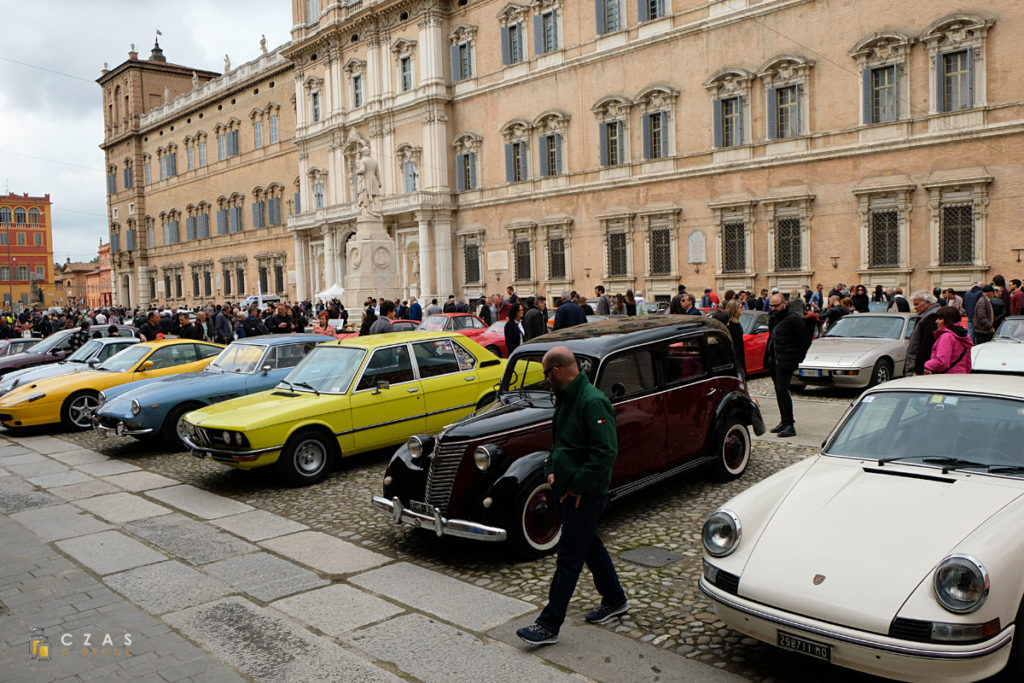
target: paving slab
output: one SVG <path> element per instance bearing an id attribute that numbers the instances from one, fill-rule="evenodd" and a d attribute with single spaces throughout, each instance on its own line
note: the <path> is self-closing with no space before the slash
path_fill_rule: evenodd
<path id="1" fill-rule="evenodd" d="M 0 468 L 0 477 L 12 476 L 11 475 L 11 473 L 6 470 L 2 468 Z"/>
<path id="2" fill-rule="evenodd" d="M 56 473 L 69 471 L 68 467 L 60 463 L 47 458 L 40 456 L 43 460 L 39 461 L 13 464 L 4 462 L 5 468 L 14 473 L 27 478 Z"/>
<path id="3" fill-rule="evenodd" d="M 30 530 L 46 541 L 53 541 L 100 532 L 112 528 L 91 515 L 70 504 L 65 504 L 11 514 L 11 518 Z"/>
<path id="4" fill-rule="evenodd" d="M 181 483 L 178 481 L 152 472 L 144 471 L 137 471 L 105 477 L 105 481 L 109 482 L 123 489 L 134 492 L 139 492 L 151 489 L 167 487 L 179 484 Z"/>
<path id="5" fill-rule="evenodd" d="M 408 614 L 354 632 L 346 640 L 372 657 L 392 662 L 402 671 L 426 682 L 449 683 L 455 674 L 459 680 L 501 683 L 511 680 L 580 683 L 580 677 L 564 672 L 521 650 L 501 642 L 486 641 L 474 635 L 419 614 Z"/>
<path id="6" fill-rule="evenodd" d="M 255 551 L 257 547 L 213 528 L 208 524 L 192 520 L 178 513 L 138 520 L 125 525 L 124 529 L 139 538 L 146 541 L 195 565 L 204 564 Z"/>
<path id="7" fill-rule="evenodd" d="M 349 682 L 390 681 L 398 683 L 401 679 L 375 666 L 357 653 L 350 651 L 323 637 L 319 637 L 268 610 L 239 597 L 232 597 L 165 615 L 163 619 L 222 660 L 228 662 L 253 679 L 280 681 L 345 681 Z"/>
<path id="8" fill-rule="evenodd" d="M 233 592 L 232 588 L 226 583 L 176 561 L 167 561 L 140 567 L 104 577 L 103 582 L 150 613 L 161 614 L 205 603 L 226 596 Z"/>
<path id="9" fill-rule="evenodd" d="M 241 513 L 253 510 L 252 506 L 202 490 L 190 485 L 180 485 L 148 492 L 147 495 L 203 519 L 212 519 Z"/>
<path id="10" fill-rule="evenodd" d="M 51 474 L 47 474 L 29 478 L 28 481 L 34 485 L 47 489 L 90 481 L 93 478 L 84 473 L 74 470 L 67 470 Z"/>
<path id="11" fill-rule="evenodd" d="M 102 477 L 120 474 L 127 472 L 139 471 L 141 469 L 134 465 L 116 460 L 110 459 L 104 461 L 88 463 L 77 466 L 77 469 L 97 477 Z"/>
<path id="12" fill-rule="evenodd" d="M 57 487 L 50 489 L 50 492 L 67 500 L 76 500 L 118 492 L 120 489 L 113 485 L 101 480 L 95 479 L 91 479 L 83 483 Z"/>
<path id="13" fill-rule="evenodd" d="M 305 531 L 264 541 L 260 545 L 284 556 L 322 572 L 333 575 L 342 575 L 360 571 L 392 561 L 390 557 L 368 550 L 362 547 L 321 532 Z"/>
<path id="14" fill-rule="evenodd" d="M 514 634 L 518 628 L 533 622 L 539 611 L 532 615 L 515 620 L 489 631 L 487 635 L 518 648 L 526 648 L 536 656 L 602 683 L 680 682 L 723 683 L 742 683 L 747 679 L 671 651 L 665 650 L 618 633 L 613 630 L 614 623 L 607 626 L 588 625 L 582 620 L 582 611 L 577 618 L 571 613 L 559 633 L 559 643 L 553 647 L 529 648 Z"/>
<path id="15" fill-rule="evenodd" d="M 0 461 L 6 466 L 17 464 L 30 463 L 36 463 L 50 460 L 42 455 L 26 449 L 18 449 L 7 454 L 0 454 Z"/>
<path id="16" fill-rule="evenodd" d="M 349 578 L 351 583 L 456 624 L 475 631 L 485 631 L 534 610 L 534 605 L 468 584 L 435 571 L 403 562 L 372 570 Z"/>
<path id="17" fill-rule="evenodd" d="M 326 585 L 330 582 L 303 568 L 267 553 L 254 553 L 220 561 L 205 566 L 203 571 L 222 580 L 262 601 L 269 601 L 306 590 Z"/>
<path id="18" fill-rule="evenodd" d="M 50 457 L 67 465 L 74 466 L 106 461 L 111 459 L 109 457 L 95 451 L 83 449 L 76 450 L 51 454 Z"/>
<path id="19" fill-rule="evenodd" d="M 102 575 L 109 574 L 165 560 L 165 556 L 122 533 L 117 531 L 104 531 L 99 533 L 78 537 L 57 542 L 56 546 L 82 564 Z"/>
<path id="20" fill-rule="evenodd" d="M 18 437 L 12 441 L 17 444 L 47 455 L 69 451 L 80 450 L 81 446 L 66 440 L 50 436 L 41 435 L 35 436 Z"/>
<path id="21" fill-rule="evenodd" d="M 39 491 L 27 482 L 13 476 L 0 479 L 0 512 L 9 514 L 31 509 L 64 503 L 62 499 L 45 492 Z"/>
<path id="22" fill-rule="evenodd" d="M 353 630 L 391 617 L 404 612 L 403 608 L 348 585 L 337 584 L 303 593 L 272 602 L 269 606 L 279 610 L 306 624 L 310 625 L 328 635 L 337 636 Z"/>
<path id="23" fill-rule="evenodd" d="M 35 454 L 33 451 L 23 446 L 7 442 L 2 442 L 0 445 L 0 460 L 4 460 L 8 458 L 27 454 Z"/>
<path id="24" fill-rule="evenodd" d="M 253 511 L 212 520 L 213 524 L 230 532 L 251 541 L 259 541 L 308 529 L 305 525 L 263 510 L 255 510 Z"/>
<path id="25" fill-rule="evenodd" d="M 148 517 L 157 516 L 172 513 L 170 509 L 159 505 L 133 494 L 125 492 L 120 492 L 84 499 L 77 502 L 78 505 L 114 523 L 119 524 Z"/>

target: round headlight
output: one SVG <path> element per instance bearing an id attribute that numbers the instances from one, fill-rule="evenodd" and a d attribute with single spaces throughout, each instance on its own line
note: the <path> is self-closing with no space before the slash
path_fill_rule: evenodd
<path id="1" fill-rule="evenodd" d="M 132 415 L 138 415 L 141 410 L 141 406 L 138 400 L 133 399 L 130 404 Z"/>
<path id="2" fill-rule="evenodd" d="M 476 448 L 474 452 L 474 461 L 477 468 L 481 471 L 486 471 L 491 465 L 492 461 L 500 455 L 501 451 L 498 446 L 488 444 Z"/>
<path id="3" fill-rule="evenodd" d="M 235 441 L 236 445 L 241 446 L 243 445 L 243 436 L 241 432 L 236 432 L 235 435 Z"/>
<path id="4" fill-rule="evenodd" d="M 939 565 L 934 574 L 934 590 L 936 597 L 945 609 L 958 614 L 970 613 L 976 610 L 984 603 L 989 591 L 989 575 L 981 563 L 969 555 L 960 554 L 947 557 Z"/>
<path id="5" fill-rule="evenodd" d="M 426 434 L 415 434 L 408 439 L 406 445 L 409 452 L 413 459 L 417 459 L 431 453 L 433 446 L 433 437 Z"/>
<path id="6" fill-rule="evenodd" d="M 97 396 L 98 401 L 98 405 L 101 406 L 105 403 L 105 396 L 104 392 L 100 391 Z"/>
<path id="7" fill-rule="evenodd" d="M 727 510 L 718 510 L 708 517 L 703 526 L 702 533 L 702 542 L 706 551 L 714 557 L 723 557 L 732 553 L 738 545 L 741 535 L 741 525 L 737 515 Z"/>

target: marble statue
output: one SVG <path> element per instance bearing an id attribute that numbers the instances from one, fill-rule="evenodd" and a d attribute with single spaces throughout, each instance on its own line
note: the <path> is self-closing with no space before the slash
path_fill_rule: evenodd
<path id="1" fill-rule="evenodd" d="M 378 164 L 371 156 L 369 147 L 364 145 L 360 150 L 360 162 L 355 172 L 358 180 L 358 204 L 360 211 L 363 215 L 372 215 L 379 216 L 381 212 L 377 205 L 377 199 L 381 194 L 381 182 Z"/>
<path id="2" fill-rule="evenodd" d="M 224 72 L 226 73 L 230 71 L 231 67 L 230 58 L 227 52 L 224 56 Z"/>
<path id="3" fill-rule="evenodd" d="M 266 38 L 265 34 L 262 34 L 260 41 L 260 49 L 263 55 L 269 54 L 268 53 Z"/>
<path id="4" fill-rule="evenodd" d="M 197 74 L 194 70 L 191 77 L 193 91 L 199 87 L 199 79 Z"/>
<path id="5" fill-rule="evenodd" d="M 164 104 L 168 103 L 170 99 L 170 94 L 169 89 L 165 86 L 163 93 L 163 98 Z"/>

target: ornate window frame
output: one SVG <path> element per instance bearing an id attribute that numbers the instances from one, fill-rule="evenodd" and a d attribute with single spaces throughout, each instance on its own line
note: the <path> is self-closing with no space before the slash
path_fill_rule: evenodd
<path id="1" fill-rule="evenodd" d="M 679 266 L 679 236 L 681 208 L 677 207 L 658 209 L 652 209 L 636 214 L 639 221 L 644 240 L 644 259 L 645 267 L 644 271 L 648 289 L 661 291 L 669 289 L 678 282 Z M 669 266 L 667 272 L 654 272 L 652 254 L 652 237 L 655 230 L 667 230 L 669 234 Z"/>
<path id="2" fill-rule="evenodd" d="M 910 75 L 908 67 L 913 39 L 902 33 L 876 33 L 858 42 L 850 52 L 850 56 L 855 59 L 861 74 L 861 90 L 860 97 L 861 125 L 882 125 L 910 119 Z M 877 69 L 893 67 L 896 78 L 896 118 L 892 121 L 873 121 L 872 92 L 872 72 Z"/>
<path id="3" fill-rule="evenodd" d="M 482 137 L 476 133 L 464 132 L 457 135 L 450 144 L 455 152 L 455 166 L 457 178 L 456 187 L 459 192 L 477 190 L 482 186 L 482 179 L 480 174 L 481 163 Z M 465 156 L 469 165 L 471 183 L 465 186 L 461 185 L 463 181 L 462 170 L 459 163 L 459 156 Z"/>
<path id="4" fill-rule="evenodd" d="M 329 193 L 328 172 L 318 167 L 314 167 L 309 170 L 307 174 L 310 184 L 311 210 L 316 211 L 322 210 L 332 203 Z M 318 194 L 317 189 L 318 183 L 321 191 Z"/>
<path id="5" fill-rule="evenodd" d="M 502 62 L 504 66 L 512 66 L 526 62 L 529 54 L 527 35 L 528 18 L 530 14 L 530 6 L 513 2 L 505 5 L 498 13 L 496 17 L 499 23 L 502 55 Z M 509 30 L 510 26 L 518 26 L 519 40 L 519 51 L 518 59 L 512 60 L 511 42 L 509 36 Z"/>
<path id="6" fill-rule="evenodd" d="M 477 75 L 476 42 L 477 26 L 465 24 L 458 24 L 449 35 L 452 83 L 460 83 L 474 80 Z M 469 52 L 469 74 L 462 72 L 460 51 L 462 45 L 466 45 Z M 458 64 L 458 70 L 455 69 Z"/>
<path id="7" fill-rule="evenodd" d="M 899 285 L 906 290 L 909 286 L 909 277 L 913 270 L 910 261 L 910 244 L 911 236 L 910 213 L 913 207 L 911 196 L 916 187 L 905 175 L 863 180 L 860 186 L 851 190 L 858 202 L 859 232 L 859 266 L 856 272 L 863 277 L 861 281 L 867 284 Z M 871 216 L 874 211 L 897 211 L 897 231 L 899 243 L 897 265 L 890 267 L 871 267 L 870 253 L 871 229 Z"/>
<path id="8" fill-rule="evenodd" d="M 727 68 L 712 74 L 703 84 L 712 97 L 713 117 L 713 148 L 717 150 L 733 149 L 743 147 L 751 143 L 751 89 L 755 75 L 746 69 L 738 68 Z M 723 145 L 723 133 L 721 106 L 721 101 L 738 98 L 741 110 L 739 119 L 740 123 L 739 139 L 735 144 Z"/>
<path id="9" fill-rule="evenodd" d="M 530 166 L 531 152 L 531 132 L 533 128 L 532 123 L 523 119 L 516 119 L 506 123 L 501 127 L 500 132 L 504 141 L 505 179 L 506 183 L 518 183 L 530 181 L 533 177 Z M 515 155 L 517 147 L 521 156 L 520 165 L 520 177 L 515 176 Z"/>
<path id="10" fill-rule="evenodd" d="M 635 105 L 629 98 L 619 95 L 611 95 L 598 100 L 591 108 L 598 122 L 599 128 L 599 162 L 602 168 L 608 169 L 620 167 L 628 167 L 631 161 L 629 140 L 630 128 L 629 122 L 631 109 Z M 607 150 L 606 126 L 610 124 L 620 124 L 620 140 L 619 153 L 621 158 L 615 163 L 610 163 L 610 159 L 606 159 L 608 154 Z"/>
<path id="11" fill-rule="evenodd" d="M 505 226 L 509 239 L 512 258 L 511 263 L 510 284 L 531 291 L 536 288 L 538 278 L 536 252 L 535 248 L 538 223 L 527 220 L 511 222 Z M 527 244 L 530 258 L 529 271 L 529 278 L 519 278 L 517 244 Z"/>
<path id="12" fill-rule="evenodd" d="M 728 199 L 707 204 L 712 211 L 714 223 L 714 244 L 718 267 L 714 275 L 719 290 L 732 289 L 752 290 L 758 273 L 754 270 L 754 244 L 756 221 L 755 211 L 758 201 L 751 199 Z M 742 223 L 744 227 L 744 271 L 725 271 L 725 255 L 724 226 L 728 223 Z"/>
<path id="13" fill-rule="evenodd" d="M 403 193 L 417 192 L 419 188 L 420 169 L 422 164 L 422 148 L 408 143 L 402 143 L 397 149 L 395 153 L 397 181 L 397 187 L 402 188 Z M 407 185 L 407 164 L 412 164 L 414 188 L 410 189 Z"/>
<path id="14" fill-rule="evenodd" d="M 404 38 L 400 38 L 392 44 L 390 49 L 392 56 L 395 73 L 395 82 L 397 85 L 396 91 L 400 94 L 414 91 L 417 87 L 415 54 L 416 52 L 417 41 Z M 404 88 L 402 77 L 402 60 L 408 57 L 410 68 L 410 83 L 408 88 Z"/>
<path id="15" fill-rule="evenodd" d="M 642 157 L 647 161 L 654 161 L 675 156 L 676 137 L 674 133 L 675 125 L 675 117 L 674 112 L 679 93 L 675 89 L 665 85 L 654 85 L 643 90 L 632 100 L 639 109 L 642 117 L 642 130 L 643 134 L 642 149 Z M 665 143 L 659 151 L 657 157 L 653 153 L 651 131 L 653 124 L 652 117 L 661 113 L 665 113 L 663 135 L 667 136 Z"/>
<path id="16" fill-rule="evenodd" d="M 810 237 L 813 203 L 816 196 L 804 187 L 793 191 L 782 191 L 758 202 L 764 207 L 768 250 L 768 265 L 766 274 L 770 285 L 786 291 L 798 288 L 802 284 L 807 284 L 808 280 L 815 273 L 811 268 Z M 776 263 L 777 224 L 780 219 L 798 218 L 800 222 L 800 265 L 793 269 L 779 270 Z"/>
<path id="17" fill-rule="evenodd" d="M 368 99 L 366 72 L 367 72 L 367 61 L 353 57 L 346 61 L 343 70 L 346 74 L 347 84 L 346 90 L 349 105 L 348 110 L 350 111 L 361 108 L 366 106 Z M 356 91 L 357 81 L 359 86 L 359 92 L 361 101 L 357 102 L 356 96 L 357 90 Z"/>
<path id="18" fill-rule="evenodd" d="M 530 5 L 533 15 L 534 54 L 538 56 L 552 55 L 560 52 L 564 49 L 562 0 L 532 0 Z M 545 15 L 550 15 L 554 23 L 555 45 L 547 50 L 543 38 L 543 23 Z"/>
<path id="19" fill-rule="evenodd" d="M 551 216 L 538 221 L 538 238 L 542 240 L 543 264 L 543 281 L 548 291 L 560 291 L 565 288 L 571 288 L 573 280 L 572 267 L 572 231 L 574 219 L 570 216 Z M 551 242 L 555 239 L 563 239 L 564 276 L 560 278 L 553 277 L 551 270 Z"/>
<path id="20" fill-rule="evenodd" d="M 462 263 L 463 286 L 473 285 L 483 287 L 485 280 L 484 246 L 486 233 L 486 228 L 482 226 L 475 226 L 456 233 L 459 247 L 459 257 Z M 478 267 L 478 279 L 469 281 L 465 255 L 469 249 L 475 249 L 477 253 Z M 419 248 L 425 248 L 421 244 Z"/>
<path id="21" fill-rule="evenodd" d="M 986 274 L 991 266 L 986 262 L 987 210 L 989 202 L 989 185 L 994 179 L 983 166 L 935 173 L 921 186 L 929 192 L 929 230 L 930 252 L 928 269 L 935 285 L 968 288 L 976 282 L 987 280 Z M 974 244 L 973 263 L 961 265 L 943 265 L 940 261 L 940 235 L 942 227 L 942 210 L 946 205 L 970 203 L 972 207 L 974 227 Z"/>
<path id="22" fill-rule="evenodd" d="M 566 161 L 569 157 L 567 151 L 567 131 L 571 115 L 559 110 L 549 110 L 536 117 L 532 125 L 533 130 L 537 132 L 537 158 L 538 162 L 537 177 L 541 179 L 567 175 Z M 555 136 L 557 172 L 553 172 L 546 156 L 546 144 L 545 137 Z"/>
<path id="23" fill-rule="evenodd" d="M 609 290 L 622 289 L 632 289 L 635 281 L 635 276 L 633 246 L 633 239 L 635 227 L 635 214 L 631 212 L 616 212 L 596 216 L 602 236 L 603 272 L 602 282 Z M 626 273 L 611 275 L 610 250 L 610 241 L 608 237 L 613 234 L 625 234 L 625 259 Z"/>
<path id="24" fill-rule="evenodd" d="M 326 109 L 326 104 L 322 94 L 324 90 L 324 79 L 316 76 L 310 76 L 303 82 L 308 110 L 308 115 L 305 119 L 308 125 L 319 123 L 325 119 Z"/>
<path id="25" fill-rule="evenodd" d="M 814 65 L 813 61 L 798 55 L 787 54 L 774 57 L 763 65 L 758 71 L 758 76 L 765 88 L 766 112 L 766 138 L 770 141 L 790 139 L 809 135 L 809 88 L 810 72 Z M 797 99 L 796 107 L 797 117 L 795 132 L 781 137 L 778 130 L 778 107 L 777 94 L 779 89 L 796 87 Z"/>
<path id="26" fill-rule="evenodd" d="M 948 15 L 934 23 L 920 36 L 920 41 L 926 45 L 929 56 L 929 113 L 934 115 L 953 114 L 987 106 L 987 84 L 985 64 L 987 32 L 995 24 L 994 20 L 987 20 L 977 15 L 964 14 Z M 973 92 L 971 106 L 965 109 L 946 111 L 942 106 L 942 98 L 940 94 L 942 69 L 939 65 L 944 55 L 963 50 L 968 50 L 968 62 Z"/>

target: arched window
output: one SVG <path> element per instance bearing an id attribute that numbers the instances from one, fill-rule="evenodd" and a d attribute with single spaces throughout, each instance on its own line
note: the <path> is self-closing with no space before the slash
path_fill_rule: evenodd
<path id="1" fill-rule="evenodd" d="M 27 226 L 27 216 L 26 212 L 23 208 L 19 208 L 14 211 L 15 225 L 18 226 Z"/>
<path id="2" fill-rule="evenodd" d="M 12 216 L 11 209 L 5 206 L 0 208 L 0 226 L 6 227 L 10 227 L 12 223 Z"/>
<path id="3" fill-rule="evenodd" d="M 41 227 L 41 213 L 37 208 L 33 208 L 29 210 L 28 219 L 29 217 L 29 227 Z"/>

